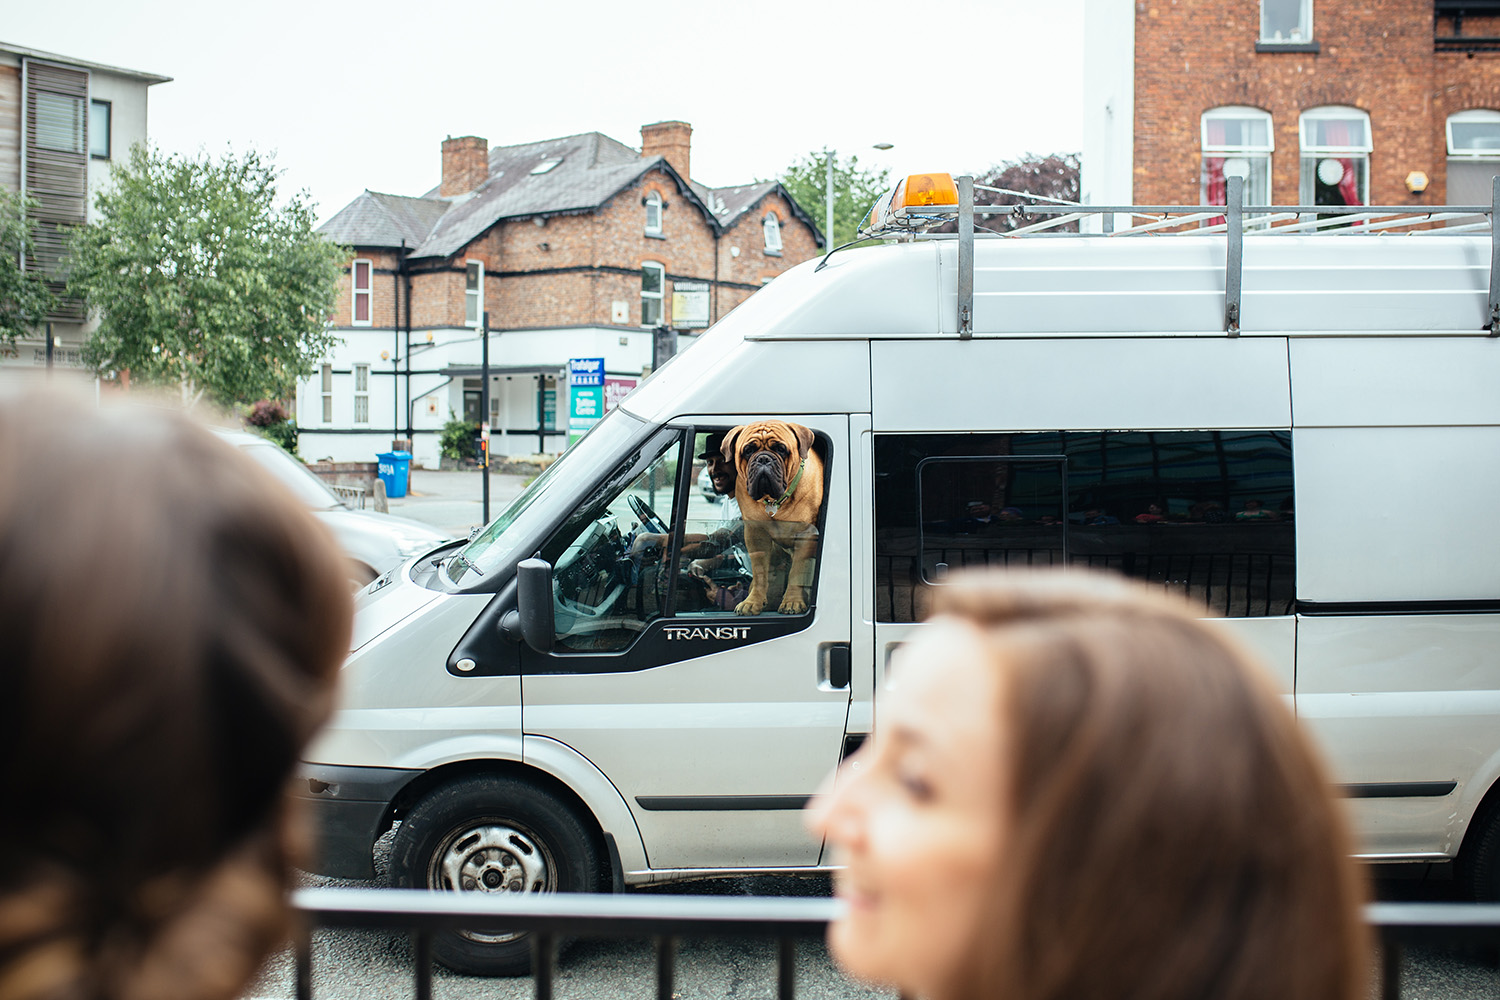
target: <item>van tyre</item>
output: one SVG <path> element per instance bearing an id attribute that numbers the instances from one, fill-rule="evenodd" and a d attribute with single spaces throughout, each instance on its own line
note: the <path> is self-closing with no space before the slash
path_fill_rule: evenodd
<path id="1" fill-rule="evenodd" d="M 1459 864 L 1459 872 L 1464 888 L 1470 899 L 1480 902 L 1500 902 L 1500 809 L 1490 807 L 1475 822 L 1481 824 L 1470 832 L 1476 839 L 1472 846 L 1466 845 Z"/>
<path id="2" fill-rule="evenodd" d="M 483 893 L 597 892 L 602 888 L 602 861 L 588 825 L 569 807 L 529 783 L 512 777 L 468 777 L 436 789 L 410 809 L 394 835 L 391 856 L 392 881 L 397 887 Z M 433 957 L 455 973 L 483 976 L 527 975 L 531 969 L 531 935 L 527 933 L 483 933 L 475 931 L 441 931 L 433 936 Z"/>

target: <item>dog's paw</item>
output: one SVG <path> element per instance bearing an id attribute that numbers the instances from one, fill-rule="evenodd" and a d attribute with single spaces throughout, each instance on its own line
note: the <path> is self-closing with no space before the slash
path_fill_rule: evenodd
<path id="1" fill-rule="evenodd" d="M 734 610 L 735 615 L 748 616 L 756 616 L 760 614 L 764 606 L 765 601 L 751 597 L 739 603 Z"/>
<path id="2" fill-rule="evenodd" d="M 799 615 L 805 613 L 808 609 L 806 602 L 799 597 L 786 596 L 783 600 L 778 609 L 778 613 L 786 615 Z"/>

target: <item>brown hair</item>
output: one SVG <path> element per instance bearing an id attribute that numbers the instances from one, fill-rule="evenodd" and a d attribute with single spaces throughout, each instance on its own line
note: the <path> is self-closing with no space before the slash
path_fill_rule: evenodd
<path id="1" fill-rule="evenodd" d="M 976 934 L 970 967 L 958 971 L 954 997 L 1004 996 L 1013 1000 L 1268 1000 L 1357 1000 L 1365 991 L 1367 940 L 1360 912 L 1364 886 L 1350 856 L 1351 840 L 1319 757 L 1270 682 L 1222 632 L 1198 621 L 1205 609 L 1146 592 L 1121 578 L 1073 571 L 1064 573 L 956 575 L 936 598 L 935 614 L 966 620 L 983 631 L 1002 675 L 1001 711 L 1011 812 L 991 917 Z"/>
<path id="2" fill-rule="evenodd" d="M 304 745 L 331 711 L 334 678 L 347 646 L 352 611 L 341 556 L 307 511 L 248 458 L 177 413 L 139 408 L 93 408 L 46 393 L 0 400 L 0 618 L 6 695 L 0 698 L 0 797 L 9 818 L 0 826 L 0 998 L 210 998 L 235 996 L 285 931 L 285 896 L 297 842 L 286 813 L 285 786 Z"/>

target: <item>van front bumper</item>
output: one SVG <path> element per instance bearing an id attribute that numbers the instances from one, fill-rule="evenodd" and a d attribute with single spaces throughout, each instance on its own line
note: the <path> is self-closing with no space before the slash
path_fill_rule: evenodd
<path id="1" fill-rule="evenodd" d="M 311 870 L 320 875 L 349 879 L 370 880 L 376 877 L 373 861 L 373 844 L 389 825 L 390 807 L 398 792 L 423 771 L 410 769 L 341 766 L 304 762 L 299 765 L 293 795 L 306 802 L 314 823 L 316 843 Z"/>

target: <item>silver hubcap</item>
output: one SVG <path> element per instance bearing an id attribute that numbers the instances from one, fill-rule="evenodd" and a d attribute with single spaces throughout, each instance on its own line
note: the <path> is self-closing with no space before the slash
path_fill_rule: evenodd
<path id="1" fill-rule="evenodd" d="M 551 892 L 556 890 L 554 867 L 538 842 L 523 832 L 502 824 L 492 824 L 461 831 L 450 840 L 435 858 L 430 884 L 437 889 L 466 892 L 499 893 Z M 517 934 L 490 935 L 464 931 L 466 936 L 478 941 L 497 942 L 512 940 Z"/>

